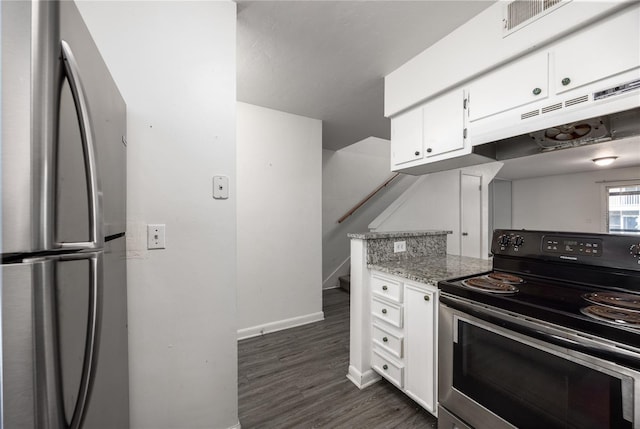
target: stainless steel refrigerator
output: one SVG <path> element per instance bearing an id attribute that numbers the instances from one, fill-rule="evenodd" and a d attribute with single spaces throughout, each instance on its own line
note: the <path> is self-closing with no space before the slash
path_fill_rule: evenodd
<path id="1" fill-rule="evenodd" d="M 74 3 L 70 1 L 4 1 L 0 3 L 1 27 L 1 197 L 1 312 L 0 427 L 5 428 L 127 428 L 129 424 L 127 309 L 125 245 L 126 208 L 126 106 Z"/>

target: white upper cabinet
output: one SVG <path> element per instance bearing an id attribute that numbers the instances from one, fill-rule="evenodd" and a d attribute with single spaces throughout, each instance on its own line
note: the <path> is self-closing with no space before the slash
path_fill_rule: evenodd
<path id="1" fill-rule="evenodd" d="M 546 51 L 530 55 L 498 69 L 474 81 L 469 84 L 469 121 L 474 122 L 505 111 L 539 101 L 548 98 L 549 92 L 548 63 L 548 55 Z"/>
<path id="2" fill-rule="evenodd" d="M 464 95 L 462 90 L 454 90 L 443 95 L 424 105 L 422 109 L 423 121 L 423 136 L 425 155 L 429 159 L 450 152 L 464 148 Z"/>
<path id="3" fill-rule="evenodd" d="M 573 35 L 558 43 L 551 51 L 551 58 L 554 65 L 551 75 L 557 93 L 562 93 L 635 68 L 640 64 L 640 37 L 638 37 L 638 28 L 640 24 L 639 13 L 631 11 L 630 13 L 618 14 Z"/>
<path id="4" fill-rule="evenodd" d="M 416 108 L 395 117 L 391 121 L 391 162 L 392 166 L 402 164 L 423 158 L 423 118 L 421 108 Z"/>

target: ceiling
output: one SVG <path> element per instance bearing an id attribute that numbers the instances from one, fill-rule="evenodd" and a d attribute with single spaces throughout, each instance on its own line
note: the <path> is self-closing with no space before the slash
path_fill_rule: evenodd
<path id="1" fill-rule="evenodd" d="M 369 137 L 390 138 L 390 121 L 384 117 L 384 77 L 410 59 L 492 4 L 494 0 L 421 1 L 249 1 L 238 0 L 237 45 L 237 97 L 239 101 L 290 113 L 323 120 L 323 148 L 337 150 Z"/>
<path id="2" fill-rule="evenodd" d="M 636 167 L 640 165 L 640 137 L 629 138 L 561 150 L 504 161 L 504 165 L 497 174 L 497 178 L 509 180 L 515 180 L 543 176 L 602 170 L 603 168 L 596 165 L 592 160 L 598 158 L 613 156 L 617 157 L 616 161 L 607 168 L 615 168 Z M 640 174 L 640 168 L 637 173 Z"/>

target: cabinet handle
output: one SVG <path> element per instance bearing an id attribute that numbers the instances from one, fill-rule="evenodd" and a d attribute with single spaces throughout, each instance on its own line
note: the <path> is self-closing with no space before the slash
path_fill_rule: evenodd
<path id="1" fill-rule="evenodd" d="M 415 156 L 419 156 L 420 154 L 420 152 L 419 151 L 415 151 L 414 155 L 415 153 Z"/>
<path id="2" fill-rule="evenodd" d="M 571 83 L 571 79 L 569 78 L 563 78 L 561 82 L 563 86 L 566 86 L 570 84 Z"/>
<path id="3" fill-rule="evenodd" d="M 387 313 L 387 310 L 386 309 L 382 309 L 382 313 L 385 314 Z"/>
<path id="4" fill-rule="evenodd" d="M 533 92 L 534 95 L 538 95 L 541 94 L 542 90 L 539 88 L 534 88 L 532 92 Z"/>
<path id="5" fill-rule="evenodd" d="M 383 285 L 382 288 L 382 290 L 386 291 L 387 289 L 388 291 L 388 287 L 385 285 Z"/>
<path id="6" fill-rule="evenodd" d="M 384 371 L 388 370 L 388 365 L 386 364 L 384 364 L 382 368 L 384 369 L 382 370 L 386 370 Z"/>
<path id="7" fill-rule="evenodd" d="M 431 153 L 432 152 L 432 148 L 428 148 L 427 151 L 429 153 Z"/>
<path id="8" fill-rule="evenodd" d="M 425 302 L 426 301 L 430 301 L 430 296 L 426 295 L 424 297 Z"/>
<path id="9" fill-rule="evenodd" d="M 388 342 L 388 338 L 386 336 L 382 338 L 383 342 L 386 342 L 384 343 Z"/>

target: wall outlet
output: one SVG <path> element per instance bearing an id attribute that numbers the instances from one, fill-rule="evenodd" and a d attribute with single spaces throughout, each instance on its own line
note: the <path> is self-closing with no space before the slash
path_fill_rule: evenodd
<path id="1" fill-rule="evenodd" d="M 165 249 L 165 224 L 147 224 L 147 249 Z"/>
<path id="2" fill-rule="evenodd" d="M 406 250 L 406 241 L 397 241 L 395 242 L 394 243 L 394 253 L 403 252 L 407 251 Z"/>

